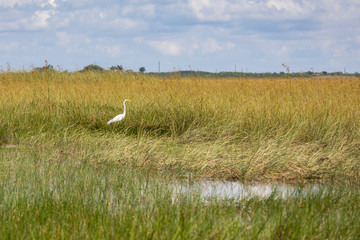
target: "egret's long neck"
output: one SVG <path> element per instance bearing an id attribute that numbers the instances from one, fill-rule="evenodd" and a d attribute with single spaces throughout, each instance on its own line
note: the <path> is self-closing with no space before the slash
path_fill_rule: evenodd
<path id="1" fill-rule="evenodd" d="M 123 103 L 123 110 L 124 108 L 123 114 L 127 113 L 126 112 L 126 106 L 124 101 Z"/>

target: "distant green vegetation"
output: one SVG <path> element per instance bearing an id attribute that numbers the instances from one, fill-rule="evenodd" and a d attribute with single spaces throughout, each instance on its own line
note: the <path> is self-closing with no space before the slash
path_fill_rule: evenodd
<path id="1" fill-rule="evenodd" d="M 84 67 L 82 71 L 97 71 L 102 72 L 106 70 L 98 65 L 92 64 L 90 65 L 88 65 Z"/>
<path id="2" fill-rule="evenodd" d="M 344 72 L 329 72 L 325 71 L 315 72 L 311 70 L 303 72 L 290 72 L 290 68 L 283 64 L 287 72 L 282 71 L 278 72 L 242 72 L 236 71 L 234 72 L 230 71 L 210 72 L 198 70 L 176 70 L 169 72 L 147 72 L 146 74 L 154 76 L 165 77 L 183 77 L 187 78 L 192 77 L 215 78 L 303 78 L 326 77 L 334 77 L 338 76 L 347 77 L 360 77 L 359 72 L 350 73 Z M 108 68 L 105 68 L 95 64 L 91 64 L 84 67 L 80 72 L 89 71 L 105 72 L 108 71 L 117 71 L 130 73 L 137 72 L 130 69 L 126 69 L 121 65 L 115 65 Z M 33 68 L 33 71 L 57 71 L 54 67 L 46 61 L 44 67 L 37 67 Z M 146 71 L 145 65 L 138 68 L 138 72 L 144 74 Z M 12 69 L 8 66 L 8 72 Z M 58 69 L 60 72 L 64 70 Z"/>
<path id="3" fill-rule="evenodd" d="M 319 72 L 314 72 L 310 71 L 304 72 L 287 73 L 283 72 L 266 72 L 262 73 L 246 72 L 218 72 L 218 73 L 202 71 L 192 71 L 189 70 L 185 71 L 163 72 L 157 73 L 153 72 L 147 73 L 155 76 L 168 77 L 175 76 L 186 77 L 190 77 L 225 78 L 299 78 L 304 77 L 304 78 L 324 76 L 360 76 L 357 72 L 353 74 L 347 73 L 337 72 L 333 72 L 329 73 L 325 71 Z"/>

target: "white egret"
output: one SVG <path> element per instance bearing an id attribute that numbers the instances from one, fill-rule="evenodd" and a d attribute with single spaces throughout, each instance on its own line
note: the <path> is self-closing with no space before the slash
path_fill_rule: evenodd
<path id="1" fill-rule="evenodd" d="M 124 118 L 126 114 L 126 107 L 125 103 L 128 101 L 132 101 L 131 100 L 125 99 L 123 103 L 124 110 L 123 113 L 118 115 L 112 119 L 107 122 L 108 125 L 121 121 L 123 118 L 124 120 Z"/>

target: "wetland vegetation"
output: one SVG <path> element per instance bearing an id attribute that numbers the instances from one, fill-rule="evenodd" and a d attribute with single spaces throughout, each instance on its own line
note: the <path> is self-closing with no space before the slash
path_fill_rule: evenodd
<path id="1" fill-rule="evenodd" d="M 0 73 L 0 239 L 9 239 L 179 239 L 356 239 L 360 232 L 360 170 L 360 82 L 358 77 L 277 78 L 247 79 L 239 78 L 166 77 L 120 72 L 91 72 L 61 73 L 54 71 Z M 238 198 L 203 197 L 200 190 L 178 192 L 173 182 L 178 181 L 190 184 L 206 180 L 254 182 L 282 182 L 292 184 L 294 191 L 285 199 L 274 190 L 269 195 Z M 127 116 L 122 122 L 109 126 L 105 123 L 122 111 L 122 102 L 126 97 L 132 100 L 127 106 Z M 312 194 L 303 195 L 304 187 L 311 181 L 321 182 Z"/>

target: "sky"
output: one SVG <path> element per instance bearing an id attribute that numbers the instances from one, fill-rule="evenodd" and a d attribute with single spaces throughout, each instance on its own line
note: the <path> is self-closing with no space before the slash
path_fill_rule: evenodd
<path id="1" fill-rule="evenodd" d="M 0 0 L 0 69 L 18 70 L 44 66 L 46 60 L 57 69 L 73 71 L 78 70 L 89 64 L 96 64 L 106 68 L 117 65 L 136 71 L 144 65 L 147 72 L 157 72 L 160 62 L 160 71 L 188 70 L 218 72 L 226 71 L 249 72 L 275 72 L 286 71 L 282 64 L 289 66 L 291 72 L 311 71 L 344 72 L 360 72 L 360 0 L 172 0 L 104 0 L 100 1 L 90 0 Z"/>

